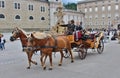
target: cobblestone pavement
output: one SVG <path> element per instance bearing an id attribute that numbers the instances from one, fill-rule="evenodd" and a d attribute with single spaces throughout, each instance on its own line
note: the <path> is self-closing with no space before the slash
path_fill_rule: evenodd
<path id="1" fill-rule="evenodd" d="M 107 43 L 105 43 L 105 49 L 103 53 L 102 54 L 98 54 L 96 51 L 94 52 L 91 50 L 89 50 L 87 56 L 85 60 L 80 60 L 77 53 L 76 52 L 72 53 L 74 54 L 74 58 L 75 62 L 73 63 L 70 62 L 70 58 L 65 59 L 63 60 L 63 64 L 62 66 L 58 66 L 58 62 L 60 58 L 60 54 L 58 53 L 56 53 L 56 57 L 53 56 L 53 62 L 54 66 L 52 71 L 48 70 L 49 62 L 48 58 L 46 63 L 47 65 L 47 69 L 45 70 L 44 71 L 40 65 L 39 56 L 39 51 L 38 53 L 34 55 L 32 59 L 38 62 L 38 65 L 32 65 L 31 69 L 26 69 L 26 68 L 28 65 L 27 58 L 25 52 L 22 52 L 21 44 L 19 40 L 15 41 L 16 42 L 11 42 L 9 41 L 10 33 L 4 33 L 6 38 L 7 42 L 5 45 L 6 49 L 2 51 L 0 49 L 0 78 L 119 78 L 120 76 L 119 71 L 120 73 L 120 66 L 119 68 L 120 62 L 119 63 L 120 55 L 120 43 L 119 45 L 117 41 L 110 41 Z"/>

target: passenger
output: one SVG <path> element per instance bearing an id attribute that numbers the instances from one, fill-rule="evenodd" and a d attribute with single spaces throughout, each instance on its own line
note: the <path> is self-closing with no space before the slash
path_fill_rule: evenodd
<path id="1" fill-rule="evenodd" d="M 82 22 L 79 23 L 81 24 L 77 23 L 74 30 L 74 37 L 75 41 L 79 41 L 77 40 L 81 39 L 82 35 L 82 31 L 81 33 L 82 27 Z"/>
<path id="2" fill-rule="evenodd" d="M 79 31 L 83 30 L 82 26 L 82 23 L 81 21 L 79 27 L 78 25 L 78 30 L 81 30 Z"/>
<path id="3" fill-rule="evenodd" d="M 75 27 L 74 22 L 74 20 L 72 20 L 68 23 L 67 28 L 67 35 L 72 35 L 74 31 Z"/>

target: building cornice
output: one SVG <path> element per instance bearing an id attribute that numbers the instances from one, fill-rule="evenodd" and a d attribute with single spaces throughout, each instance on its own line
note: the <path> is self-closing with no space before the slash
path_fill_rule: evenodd
<path id="1" fill-rule="evenodd" d="M 91 0 L 87 1 L 80 1 L 76 4 L 82 4 L 95 2 L 102 1 L 107 1 L 105 0 Z"/>
<path id="2" fill-rule="evenodd" d="M 46 0 L 24 0 L 27 1 L 35 1 L 47 3 L 50 1 Z"/>
<path id="3" fill-rule="evenodd" d="M 81 11 L 72 10 L 64 9 L 63 13 L 64 12 L 74 13 L 81 14 L 86 14 Z"/>

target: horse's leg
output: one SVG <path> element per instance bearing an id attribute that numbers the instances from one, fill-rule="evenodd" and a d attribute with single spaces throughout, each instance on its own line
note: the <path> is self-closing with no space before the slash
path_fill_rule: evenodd
<path id="1" fill-rule="evenodd" d="M 71 63 L 75 62 L 74 61 L 73 55 L 71 49 L 68 49 L 69 52 L 71 56 Z"/>
<path id="2" fill-rule="evenodd" d="M 62 64 L 63 56 L 63 52 L 64 51 L 60 50 L 61 57 L 60 61 L 58 65 L 61 66 Z"/>
<path id="3" fill-rule="evenodd" d="M 50 65 L 49 70 L 52 70 L 52 65 L 53 67 L 52 62 L 52 50 L 50 54 L 49 53 L 49 57 Z"/>
<path id="4" fill-rule="evenodd" d="M 47 55 L 43 53 L 42 54 L 40 58 L 41 64 L 41 65 L 45 71 L 45 68 L 46 70 L 45 61 L 43 62 L 44 55 L 46 59 L 47 57 Z"/>
<path id="5" fill-rule="evenodd" d="M 29 66 L 28 65 L 27 69 L 30 69 L 31 65 L 31 62 L 36 65 L 37 65 L 37 62 L 31 60 L 32 56 L 33 56 L 33 52 L 26 52 L 27 54 Z"/>
<path id="6" fill-rule="evenodd" d="M 36 65 L 37 65 L 37 62 L 33 61 L 32 62 L 32 57 L 34 53 L 32 50 L 31 52 L 27 52 L 29 53 L 29 57 L 30 61 L 31 62 Z"/>
<path id="7" fill-rule="evenodd" d="M 28 62 L 29 66 L 28 65 L 27 69 L 30 69 L 31 65 L 31 63 L 29 59 L 29 54 L 30 53 L 26 52 L 28 58 Z"/>
<path id="8" fill-rule="evenodd" d="M 45 55 L 44 62 L 45 64 L 47 57 L 47 55 Z"/>

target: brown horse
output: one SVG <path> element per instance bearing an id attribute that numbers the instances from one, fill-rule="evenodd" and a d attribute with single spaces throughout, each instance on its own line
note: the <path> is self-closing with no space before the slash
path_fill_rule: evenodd
<path id="1" fill-rule="evenodd" d="M 42 54 L 40 60 L 41 60 L 41 64 L 44 70 L 45 68 L 46 70 L 45 60 L 43 63 L 43 59 L 44 55 L 45 57 L 49 56 L 50 64 L 49 70 L 52 70 L 52 65 L 53 67 L 52 62 L 52 52 L 58 52 L 59 51 L 61 55 L 61 59 L 59 63 L 59 67 L 60 66 L 62 65 L 63 55 L 63 49 L 66 49 L 70 52 L 71 56 L 71 62 L 75 61 L 73 60 L 73 56 L 71 50 L 71 45 L 69 41 L 66 36 L 58 36 L 54 37 L 48 34 L 40 32 L 33 32 L 35 33 L 31 33 L 30 37 L 28 37 L 28 43 L 27 47 L 29 47 L 27 49 L 28 51 L 41 50 Z"/>
<path id="2" fill-rule="evenodd" d="M 20 28 L 17 27 L 13 30 L 12 35 L 10 38 L 10 41 L 14 41 L 18 39 L 19 37 L 22 45 L 23 51 L 24 49 L 27 45 L 27 35 L 25 31 Z M 31 65 L 31 62 L 36 65 L 37 65 L 37 62 L 31 60 L 32 56 L 34 53 L 35 52 L 27 52 L 26 50 L 26 52 L 28 59 L 29 67 L 28 65 L 27 69 L 30 69 Z"/>

